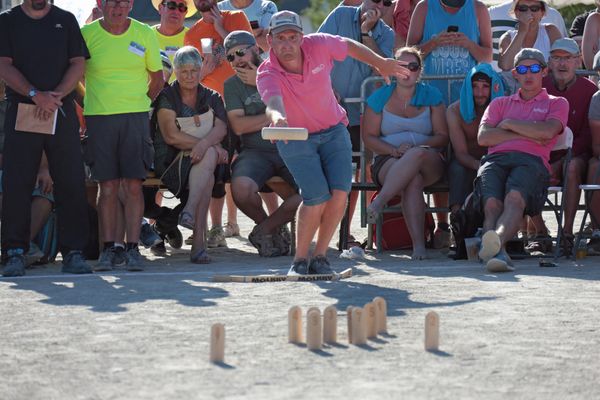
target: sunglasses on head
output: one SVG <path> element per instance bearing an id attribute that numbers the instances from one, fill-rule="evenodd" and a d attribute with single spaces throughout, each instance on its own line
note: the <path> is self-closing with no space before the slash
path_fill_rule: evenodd
<path id="1" fill-rule="evenodd" d="M 377 4 L 383 1 L 383 5 L 386 7 L 392 6 L 393 2 L 392 0 L 370 0 L 374 3 Z"/>
<path id="2" fill-rule="evenodd" d="M 523 75 L 527 73 L 527 71 L 529 71 L 534 74 L 540 73 L 543 68 L 540 64 L 533 64 L 529 66 L 523 65 L 516 66 L 515 69 L 518 74 Z"/>
<path id="3" fill-rule="evenodd" d="M 227 53 L 226 58 L 228 62 L 232 62 L 235 60 L 235 56 L 241 57 L 240 58 L 245 56 L 247 52 L 253 45 L 251 45 L 243 49 L 239 49 L 234 52 L 232 53 L 234 54 L 228 54 Z"/>
<path id="4" fill-rule="evenodd" d="M 526 5 L 522 4 L 524 5 L 518 5 L 515 9 L 521 12 L 525 12 L 529 11 L 533 12 L 537 12 L 541 10 L 542 10 L 542 6 L 538 5 L 532 5 L 530 6 Z"/>
<path id="5" fill-rule="evenodd" d="M 166 1 L 161 4 L 167 8 L 167 9 L 172 10 L 178 9 L 181 13 L 183 13 L 187 12 L 188 8 L 186 4 L 184 3 L 178 3 L 175 1 Z"/>

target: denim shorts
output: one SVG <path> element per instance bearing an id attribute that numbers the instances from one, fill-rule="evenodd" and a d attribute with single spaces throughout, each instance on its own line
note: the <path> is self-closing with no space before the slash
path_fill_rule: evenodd
<path id="1" fill-rule="evenodd" d="M 332 190 L 350 191 L 352 183 L 352 147 L 348 131 L 344 125 L 339 124 L 325 130 L 310 134 L 306 141 L 290 141 L 286 144 L 283 140 L 277 142 L 278 151 L 292 175 L 299 188 L 304 204 L 311 206 L 323 203 L 330 199 Z"/>
<path id="2" fill-rule="evenodd" d="M 481 201 L 482 211 L 487 199 L 494 198 L 503 202 L 507 194 L 513 190 L 519 192 L 526 203 L 525 214 L 531 216 L 540 214 L 546 199 L 550 175 L 541 158 L 536 156 L 520 152 L 513 151 L 490 154 L 482 158 L 481 163 L 474 186 L 476 195 Z"/>
<path id="3" fill-rule="evenodd" d="M 37 185 L 32 192 L 32 197 L 41 197 L 46 199 L 52 203 L 54 203 L 54 199 L 53 192 L 45 193 L 42 192 L 40 188 Z M 3 170 L 0 170 L 0 194 L 2 194 L 2 188 Z"/>

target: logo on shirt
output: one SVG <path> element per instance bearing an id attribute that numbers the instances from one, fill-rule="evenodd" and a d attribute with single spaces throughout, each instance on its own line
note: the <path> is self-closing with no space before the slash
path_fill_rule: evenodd
<path id="1" fill-rule="evenodd" d="M 57 29 L 61 29 L 63 28 L 62 24 L 58 23 L 55 25 L 56 30 Z"/>
<path id="2" fill-rule="evenodd" d="M 312 74 L 317 74 L 322 71 L 325 67 L 324 64 L 320 64 L 320 65 L 311 70 Z"/>
<path id="3" fill-rule="evenodd" d="M 546 109 L 540 108 L 534 107 L 536 108 L 533 108 L 532 112 L 547 113 L 548 110 Z"/>

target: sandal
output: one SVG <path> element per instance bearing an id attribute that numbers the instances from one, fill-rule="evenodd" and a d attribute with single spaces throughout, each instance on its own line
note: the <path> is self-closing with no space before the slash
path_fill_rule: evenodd
<path id="1" fill-rule="evenodd" d="M 205 249 L 200 249 L 202 250 L 199 250 L 195 253 L 191 253 L 190 257 L 190 261 L 195 264 L 207 264 L 211 262 L 211 259 Z"/>
<path id="2" fill-rule="evenodd" d="M 188 229 L 193 230 L 195 222 L 194 218 L 190 213 L 186 211 L 182 211 L 179 215 L 178 221 L 178 225 Z"/>

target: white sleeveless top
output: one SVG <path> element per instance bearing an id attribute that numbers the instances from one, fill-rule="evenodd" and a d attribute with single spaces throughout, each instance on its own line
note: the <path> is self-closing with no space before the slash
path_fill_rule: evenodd
<path id="1" fill-rule="evenodd" d="M 549 37 L 547 33 L 546 26 L 548 24 L 539 24 L 538 32 L 536 40 L 532 47 L 542 52 L 547 62 L 550 55 L 551 44 Z M 517 33 L 517 29 L 513 29 L 508 31 L 510 35 L 512 42 Z"/>

